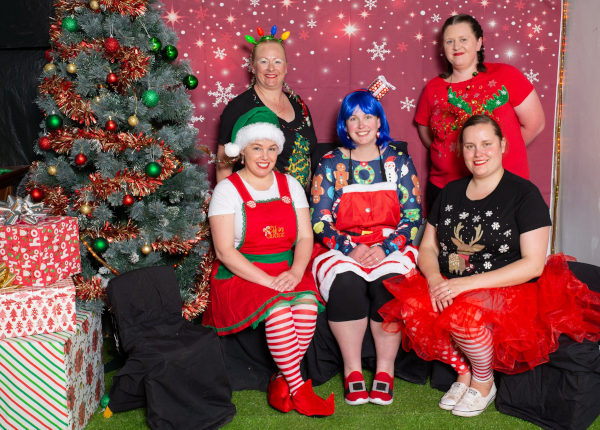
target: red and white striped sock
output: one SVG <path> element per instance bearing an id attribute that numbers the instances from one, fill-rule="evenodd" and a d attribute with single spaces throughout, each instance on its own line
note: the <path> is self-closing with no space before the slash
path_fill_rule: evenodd
<path id="1" fill-rule="evenodd" d="M 300 350 L 292 313 L 292 311 L 289 305 L 274 308 L 267 317 L 265 323 L 265 328 L 267 344 L 274 361 L 285 378 L 292 394 L 301 386 L 304 382 L 300 373 L 299 360 Z"/>
<path id="2" fill-rule="evenodd" d="M 481 327 L 480 331 L 476 335 L 471 335 L 452 333 L 453 338 L 470 362 L 473 378 L 481 382 L 489 381 L 493 376 L 493 370 L 491 366 L 493 357 L 493 341 L 491 331 L 485 327 Z"/>
<path id="3" fill-rule="evenodd" d="M 318 307 L 316 303 L 312 302 L 305 303 L 299 303 L 291 306 L 291 308 L 299 346 L 299 355 L 298 362 L 300 363 L 313 337 L 315 330 L 318 311 Z"/>

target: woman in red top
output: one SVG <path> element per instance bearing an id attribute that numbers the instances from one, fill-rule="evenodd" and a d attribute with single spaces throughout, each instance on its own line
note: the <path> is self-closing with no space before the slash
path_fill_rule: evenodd
<path id="1" fill-rule="evenodd" d="M 472 115 L 484 113 L 493 117 L 500 124 L 507 141 L 507 149 L 503 161 L 504 169 L 529 180 L 529 168 L 527 160 L 526 146 L 543 130 L 545 123 L 543 109 L 534 87 L 522 73 L 512 66 L 498 63 L 484 63 L 483 31 L 479 23 L 471 15 L 461 14 L 447 19 L 442 28 L 442 44 L 447 65 L 446 71 L 428 82 L 419 101 L 415 118 L 422 143 L 430 150 L 431 167 L 427 189 L 426 202 L 428 212 L 442 187 L 451 181 L 469 175 L 464 164 L 458 141 L 458 134 L 467 118 Z"/>

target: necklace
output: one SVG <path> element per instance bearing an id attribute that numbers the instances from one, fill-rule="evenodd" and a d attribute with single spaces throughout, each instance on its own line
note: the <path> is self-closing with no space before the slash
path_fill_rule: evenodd
<path id="1" fill-rule="evenodd" d="M 283 111 L 283 105 L 282 96 L 284 96 L 283 92 L 280 92 L 277 101 L 273 102 L 268 99 L 265 94 L 260 87 L 256 86 L 257 92 L 259 96 L 265 105 L 270 109 L 274 111 L 278 117 Z"/>
<path id="2" fill-rule="evenodd" d="M 450 75 L 448 84 L 448 88 L 451 93 L 452 90 L 452 75 Z M 475 78 L 478 74 L 479 73 L 478 71 L 474 71 L 472 74 L 472 78 Z M 468 91 L 472 88 L 471 87 L 472 82 L 466 86 L 466 91 Z"/>

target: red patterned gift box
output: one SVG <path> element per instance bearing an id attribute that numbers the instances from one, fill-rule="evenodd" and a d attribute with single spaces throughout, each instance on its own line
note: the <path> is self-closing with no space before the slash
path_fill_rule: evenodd
<path id="1" fill-rule="evenodd" d="M 74 330 L 76 321 L 75 304 L 75 286 L 70 276 L 69 277 L 46 287 L 24 287 L 8 290 L 0 289 L 0 339 L 66 330 Z"/>
<path id="2" fill-rule="evenodd" d="M 26 286 L 44 286 L 52 284 L 71 275 L 81 273 L 81 265 L 79 247 L 78 227 L 76 217 L 47 217 L 32 225 L 22 222 L 12 225 L 0 226 L 0 262 L 4 262 L 11 272 L 16 275 L 14 283 Z"/>
<path id="3" fill-rule="evenodd" d="M 78 311 L 76 330 L 0 340 L 0 429 L 61 429 L 78 430 L 83 429 L 97 409 L 104 391 L 104 377 L 101 351 L 102 347 L 101 322 L 99 314 L 86 311 Z"/>

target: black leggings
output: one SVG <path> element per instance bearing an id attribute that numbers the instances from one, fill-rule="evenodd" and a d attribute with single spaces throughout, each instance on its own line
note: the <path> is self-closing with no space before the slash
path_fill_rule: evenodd
<path id="1" fill-rule="evenodd" d="M 387 290 L 383 284 L 383 280 L 396 276 L 395 274 L 391 274 L 385 275 L 371 282 L 366 281 L 358 275 L 352 272 L 344 272 L 336 276 L 331 286 L 327 306 L 328 321 L 339 322 L 362 319 L 368 316 L 375 322 L 382 322 L 383 318 L 379 315 L 378 311 L 382 306 L 393 298 L 393 295 Z"/>

